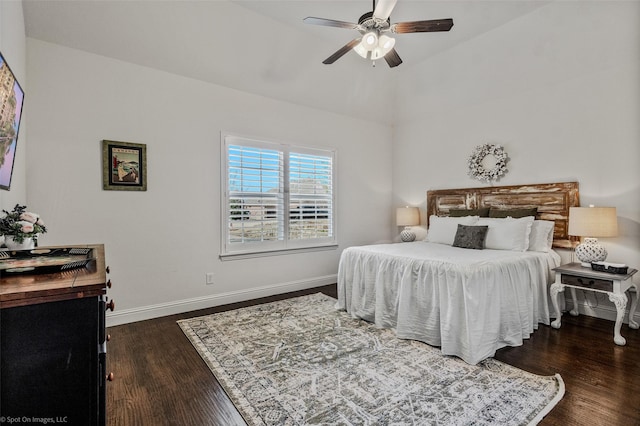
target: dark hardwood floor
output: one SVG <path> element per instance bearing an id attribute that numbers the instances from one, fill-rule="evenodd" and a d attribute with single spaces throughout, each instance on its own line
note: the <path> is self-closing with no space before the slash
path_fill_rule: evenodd
<path id="1" fill-rule="evenodd" d="M 113 371 L 115 379 L 107 385 L 107 422 L 109 426 L 124 425 L 245 425 L 242 419 L 208 368 L 176 324 L 178 320 L 321 291 L 336 298 L 335 284 L 313 289 L 118 326 L 110 327 L 111 340 L 108 344 L 107 371 Z M 566 390 L 564 397 L 540 424 L 545 425 L 640 425 L 640 330 L 632 330 L 625 324 L 621 330 L 628 343 L 623 347 L 613 344 L 613 322 L 585 316 L 572 317 L 566 313 L 559 331 L 543 325 L 520 347 L 500 349 L 494 358 L 530 372 L 542 375 L 560 374 L 565 382 Z"/>

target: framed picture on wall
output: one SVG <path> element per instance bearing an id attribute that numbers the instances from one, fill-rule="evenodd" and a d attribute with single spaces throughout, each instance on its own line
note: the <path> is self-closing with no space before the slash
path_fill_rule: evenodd
<path id="1" fill-rule="evenodd" d="M 0 52 L 0 189 L 9 190 L 11 185 L 17 143 L 24 97 L 24 92 L 2 54 Z"/>
<path id="2" fill-rule="evenodd" d="M 126 142 L 103 140 L 102 145 L 103 169 L 103 190 L 122 190 L 147 191 L 147 176 L 146 145 Z"/>

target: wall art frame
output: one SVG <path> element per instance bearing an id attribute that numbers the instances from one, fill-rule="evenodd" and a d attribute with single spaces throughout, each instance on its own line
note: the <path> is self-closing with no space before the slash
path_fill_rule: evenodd
<path id="1" fill-rule="evenodd" d="M 141 144 L 108 140 L 102 140 L 102 160 L 103 190 L 147 191 L 147 171 L 146 144 Z"/>
<path id="2" fill-rule="evenodd" d="M 24 92 L 1 52 L 0 54 L 0 80 L 2 88 L 0 91 L 0 123 L 0 189 L 9 191 L 13 177 L 13 171 L 22 114 L 22 110 L 24 102 Z"/>

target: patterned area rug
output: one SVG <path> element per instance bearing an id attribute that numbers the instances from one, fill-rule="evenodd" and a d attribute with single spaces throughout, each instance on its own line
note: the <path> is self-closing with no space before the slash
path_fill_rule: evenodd
<path id="1" fill-rule="evenodd" d="M 545 377 L 532 374 L 492 359 L 487 359 L 474 367 L 455 357 L 443 356 L 438 349 L 419 342 L 397 339 L 392 330 L 382 330 L 364 321 L 351 318 L 347 313 L 335 310 L 335 299 L 319 293 L 311 295 L 179 321 L 179 325 L 210 368 L 249 425 L 477 425 L 516 425 L 537 424 L 564 395 L 564 383 L 559 375 Z"/>

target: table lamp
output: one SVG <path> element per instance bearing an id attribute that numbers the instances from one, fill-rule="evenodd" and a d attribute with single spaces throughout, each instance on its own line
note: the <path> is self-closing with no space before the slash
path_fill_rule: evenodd
<path id="1" fill-rule="evenodd" d="M 575 255 L 584 267 L 590 267 L 591 262 L 605 261 L 607 254 L 607 250 L 598 242 L 597 237 L 614 237 L 618 235 L 617 215 L 615 207 L 595 207 L 592 205 L 589 207 L 570 207 L 569 214 L 569 220 L 568 235 L 574 236 L 584 237 L 583 242 L 575 248 Z"/>
<path id="2" fill-rule="evenodd" d="M 407 207 L 397 208 L 396 213 L 396 220 L 397 226 L 405 226 L 404 230 L 400 234 L 402 242 L 410 242 L 415 240 L 416 234 L 411 230 L 411 226 L 419 225 L 420 221 L 419 209 L 417 207 L 413 207 L 405 206 Z"/>

